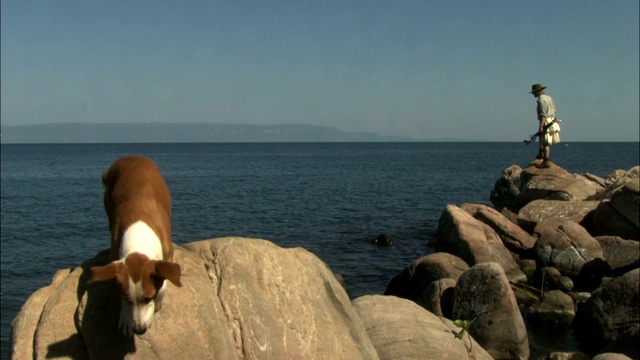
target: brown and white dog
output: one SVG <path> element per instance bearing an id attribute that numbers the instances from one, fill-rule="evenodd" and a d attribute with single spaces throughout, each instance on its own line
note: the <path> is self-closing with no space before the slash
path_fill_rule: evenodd
<path id="1" fill-rule="evenodd" d="M 121 296 L 121 307 L 119 325 L 120 330 L 125 337 L 132 337 L 134 333 L 140 335 L 145 333 L 151 326 L 154 314 L 161 309 L 163 297 L 167 288 L 166 279 L 177 286 L 181 286 L 180 278 L 181 272 L 180 266 L 173 261 L 173 244 L 171 240 L 171 226 L 170 222 L 171 198 L 168 188 L 156 164 L 150 159 L 140 156 L 129 156 L 118 159 L 101 178 L 105 187 L 104 204 L 109 220 L 111 235 L 111 263 L 105 266 L 96 266 L 91 268 L 90 284 L 101 281 L 114 280 Z"/>

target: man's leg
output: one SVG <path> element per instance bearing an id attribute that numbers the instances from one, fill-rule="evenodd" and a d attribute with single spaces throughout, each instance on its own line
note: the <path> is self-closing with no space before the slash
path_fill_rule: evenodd
<path id="1" fill-rule="evenodd" d="M 545 144 L 544 151 L 544 155 L 542 164 L 541 164 L 543 168 L 548 168 L 551 166 L 550 163 L 550 146 L 549 144 Z"/>

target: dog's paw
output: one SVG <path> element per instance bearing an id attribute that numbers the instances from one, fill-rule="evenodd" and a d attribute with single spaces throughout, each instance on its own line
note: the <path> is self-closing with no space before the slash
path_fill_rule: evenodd
<path id="1" fill-rule="evenodd" d="M 130 325 L 132 324 L 121 324 L 120 328 L 123 336 L 124 337 L 128 339 L 134 338 L 132 337 L 134 336 L 133 327 Z"/>
<path id="2" fill-rule="evenodd" d="M 159 301 L 156 299 L 154 306 L 154 313 L 156 313 L 160 311 L 162 307 L 162 302 L 161 300 Z"/>
<path id="3" fill-rule="evenodd" d="M 120 315 L 119 324 L 119 329 L 122 335 L 126 338 L 132 338 L 134 335 L 134 331 L 133 322 L 131 318 L 126 311 L 121 311 Z"/>

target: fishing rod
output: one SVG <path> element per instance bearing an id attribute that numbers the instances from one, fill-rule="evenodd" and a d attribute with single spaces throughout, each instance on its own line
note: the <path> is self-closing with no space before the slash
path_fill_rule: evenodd
<path id="1" fill-rule="evenodd" d="M 530 139 L 525 139 L 524 141 L 527 145 L 534 141 L 535 139 L 543 134 L 554 124 L 558 122 L 558 123 L 562 121 L 563 120 L 558 119 L 554 119 L 548 124 L 543 127 L 543 130 L 541 135 L 541 132 L 539 131 L 528 138 Z"/>

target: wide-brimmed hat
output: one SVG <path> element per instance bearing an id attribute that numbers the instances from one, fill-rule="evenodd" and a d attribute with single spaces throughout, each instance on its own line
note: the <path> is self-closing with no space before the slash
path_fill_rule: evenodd
<path id="1" fill-rule="evenodd" d="M 531 93 L 535 93 L 543 90 L 546 89 L 546 86 L 544 86 L 538 83 L 537 83 L 533 85 L 532 86 L 530 94 Z"/>

